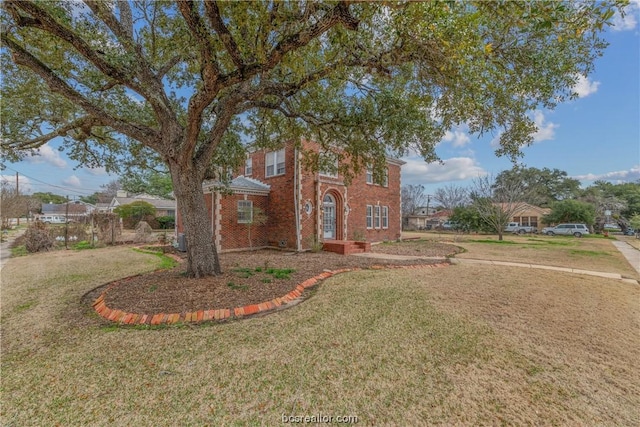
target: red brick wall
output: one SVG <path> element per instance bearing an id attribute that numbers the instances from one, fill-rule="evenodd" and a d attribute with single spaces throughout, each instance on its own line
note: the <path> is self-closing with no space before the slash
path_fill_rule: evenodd
<path id="1" fill-rule="evenodd" d="M 301 229 L 301 244 L 303 249 L 310 249 L 315 236 L 319 236 L 322 241 L 322 213 L 320 209 L 324 195 L 329 191 L 333 193 L 338 201 L 337 214 L 344 216 L 338 223 L 338 237 L 342 239 L 353 240 L 356 235 L 363 236 L 370 242 L 399 239 L 400 235 L 400 166 L 388 162 L 388 187 L 367 184 L 365 172 L 353 179 L 349 187 L 344 186 L 342 175 L 335 178 L 324 176 L 306 171 L 301 164 L 298 171 L 301 185 L 300 191 L 299 210 Z M 273 150 L 262 150 L 252 153 L 252 174 L 249 176 L 271 186 L 269 196 L 246 196 L 254 202 L 254 206 L 262 208 L 268 217 L 266 225 L 262 227 L 254 225 L 252 231 L 253 246 L 284 246 L 293 250 L 297 245 L 294 189 L 295 163 L 295 149 L 293 144 L 288 144 L 285 151 L 285 174 L 269 177 L 265 177 L 265 154 Z M 221 242 L 222 250 L 245 248 L 249 246 L 246 224 L 237 224 L 237 200 L 244 199 L 243 195 L 223 196 L 220 223 Z M 389 210 L 389 219 L 388 228 L 366 229 L 366 205 L 388 206 Z M 319 150 L 319 145 L 312 142 L 304 141 L 301 146 L 306 150 Z M 206 194 L 207 206 L 211 215 L 211 196 Z M 307 202 L 311 203 L 312 209 L 308 215 L 304 209 Z M 239 173 L 244 174 L 243 167 Z M 348 210 L 345 214 L 345 204 Z"/>
<path id="2" fill-rule="evenodd" d="M 221 200 L 220 230 L 221 238 L 221 250 L 231 250 L 251 247 L 249 239 L 249 226 L 245 223 L 238 223 L 237 204 L 238 200 L 249 200 L 253 201 L 254 210 L 258 208 L 267 215 L 268 211 L 268 196 L 247 195 L 245 199 L 245 195 L 239 194 L 228 195 L 223 196 Z M 251 225 L 251 241 L 253 247 L 258 247 L 267 246 L 267 229 L 263 226 L 255 223 Z"/>

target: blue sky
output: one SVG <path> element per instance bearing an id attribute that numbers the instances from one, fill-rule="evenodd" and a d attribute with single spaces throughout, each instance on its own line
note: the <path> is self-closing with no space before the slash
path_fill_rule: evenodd
<path id="1" fill-rule="evenodd" d="M 610 44 L 602 57 L 596 60 L 594 73 L 580 81 L 575 89 L 580 98 L 560 105 L 553 111 L 540 110 L 532 114 L 539 130 L 532 145 L 523 149 L 524 155 L 519 161 L 528 167 L 558 169 L 566 171 L 569 176 L 579 179 L 584 187 L 599 179 L 614 182 L 636 182 L 640 177 L 640 0 L 634 0 L 627 9 L 626 17 L 616 16 L 616 25 L 608 30 L 604 37 Z M 447 185 L 467 186 L 479 175 L 496 174 L 513 166 L 508 159 L 495 157 L 494 135 L 486 135 L 480 139 L 468 133 L 463 126 L 451 130 L 437 146 L 436 151 L 445 164 L 427 164 L 418 157 L 406 157 L 402 177 L 402 184 L 423 184 L 430 195 L 439 187 Z M 15 176 L 18 171 L 21 191 L 44 192 L 73 196 L 87 195 L 100 190 L 100 186 L 118 177 L 106 174 L 103 169 L 76 168 L 76 164 L 57 149 L 58 145 L 54 140 L 40 149 L 40 155 L 15 163 L 7 163 L 1 179 L 15 183 Z"/>

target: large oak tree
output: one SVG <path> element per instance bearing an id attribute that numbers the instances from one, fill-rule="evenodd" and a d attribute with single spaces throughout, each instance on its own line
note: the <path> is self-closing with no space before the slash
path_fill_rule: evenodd
<path id="1" fill-rule="evenodd" d="M 194 277 L 217 274 L 220 270 L 207 218 L 201 183 L 218 166 L 223 166 L 242 151 L 242 141 L 249 139 L 262 146 L 305 137 L 344 150 L 350 173 L 367 164 L 381 169 L 386 154 L 400 155 L 412 149 L 429 161 L 438 160 L 433 149 L 446 130 L 465 122 L 473 133 L 501 132 L 499 155 L 519 156 L 521 146 L 530 143 L 535 127 L 528 114 L 536 108 L 551 108 L 573 94 L 571 90 L 580 75 L 587 75 L 605 45 L 598 35 L 611 19 L 615 5 L 608 2 L 571 1 L 499 2 L 382 2 L 262 1 L 258 2 L 138 1 L 6 1 L 2 13 L 2 144 L 4 155 L 13 161 L 59 136 L 71 157 L 88 166 L 106 165 L 109 170 L 152 160 L 164 163 L 170 172 L 188 240 L 188 273 Z"/>

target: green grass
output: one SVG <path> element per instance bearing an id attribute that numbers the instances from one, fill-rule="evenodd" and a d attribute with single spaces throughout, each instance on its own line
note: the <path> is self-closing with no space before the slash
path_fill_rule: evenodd
<path id="1" fill-rule="evenodd" d="M 146 249 L 144 250 L 134 248 L 133 251 L 140 253 L 153 255 L 159 258 L 161 262 L 158 267 L 160 269 L 171 269 L 177 266 L 178 262 L 172 258 L 167 256 L 161 252 L 154 251 Z"/>
<path id="2" fill-rule="evenodd" d="M 591 257 L 612 256 L 608 253 L 603 251 L 581 250 L 577 249 L 572 249 L 574 250 L 570 250 L 570 254 L 574 255 L 587 256 Z"/>
<path id="3" fill-rule="evenodd" d="M 94 247 L 90 242 L 86 241 L 80 241 L 72 246 L 73 249 L 77 250 L 94 249 Z"/>
<path id="4" fill-rule="evenodd" d="M 26 248 L 25 245 L 20 245 L 11 248 L 11 256 L 14 257 L 24 256 L 29 254 L 29 253 Z"/>
<path id="5" fill-rule="evenodd" d="M 227 285 L 230 289 L 235 290 L 239 290 L 243 291 L 248 289 L 248 285 L 241 284 L 237 284 L 234 282 L 228 282 Z"/>

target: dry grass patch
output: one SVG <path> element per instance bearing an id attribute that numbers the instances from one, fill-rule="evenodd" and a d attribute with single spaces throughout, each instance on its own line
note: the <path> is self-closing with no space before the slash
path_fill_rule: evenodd
<path id="1" fill-rule="evenodd" d="M 25 262 L 31 257 L 13 260 L 3 271 L 2 326 L 2 425 L 271 425 L 280 424 L 282 414 L 356 415 L 362 425 L 487 424 L 517 424 L 636 425 L 640 403 L 638 287 L 612 280 L 541 271 L 532 276 L 530 270 L 465 265 L 420 270 L 364 271 L 337 276 L 325 282 L 311 299 L 288 310 L 266 316 L 222 324 L 152 328 L 125 328 L 106 326 L 78 304 L 82 294 L 114 274 L 125 275 L 153 267 L 158 258 L 119 248 L 77 253 L 73 257 L 59 258 L 47 253 L 43 265 Z M 96 260 L 74 258 L 92 254 L 103 255 Z"/>
<path id="2" fill-rule="evenodd" d="M 461 237 L 456 244 L 466 249 L 465 253 L 456 255 L 456 258 L 470 258 L 546 265 L 621 274 L 624 277 L 640 279 L 640 275 L 631 267 L 626 259 L 615 247 L 609 239 L 599 238 L 579 238 L 559 236 L 508 236 L 501 242 L 494 236 L 467 236 Z"/>

